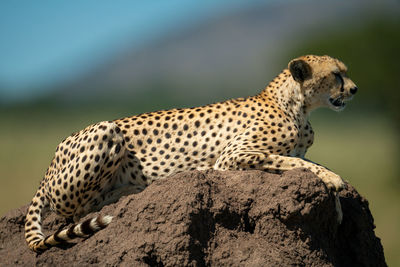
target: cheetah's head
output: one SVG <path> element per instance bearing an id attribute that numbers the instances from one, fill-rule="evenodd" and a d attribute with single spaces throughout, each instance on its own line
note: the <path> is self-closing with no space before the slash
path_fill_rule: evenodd
<path id="1" fill-rule="evenodd" d="M 327 56 L 320 56 L 309 55 L 297 58 L 289 62 L 288 68 L 294 80 L 300 84 L 303 93 L 305 97 L 305 102 L 308 109 L 312 110 L 316 108 L 325 106 L 337 111 L 344 109 L 346 102 L 352 99 L 353 95 L 357 92 L 357 88 L 353 81 L 346 76 L 347 68 L 342 62 L 334 58 Z"/>

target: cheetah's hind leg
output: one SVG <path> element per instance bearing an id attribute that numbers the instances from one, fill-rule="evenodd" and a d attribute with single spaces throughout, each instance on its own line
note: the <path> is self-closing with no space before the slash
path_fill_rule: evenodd
<path id="1" fill-rule="evenodd" d="M 128 185 L 124 185 L 122 186 L 107 192 L 99 196 L 86 204 L 82 209 L 81 213 L 75 215 L 73 220 L 76 222 L 81 218 L 87 214 L 93 212 L 97 211 L 107 205 L 117 202 L 121 197 L 133 194 L 139 193 L 145 189 L 145 185 L 134 185 L 130 184 Z"/>

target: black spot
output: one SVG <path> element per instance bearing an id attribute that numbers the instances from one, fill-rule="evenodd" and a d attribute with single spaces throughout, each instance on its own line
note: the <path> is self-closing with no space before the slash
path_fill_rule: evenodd
<path id="1" fill-rule="evenodd" d="M 97 164 L 94 169 L 94 172 L 98 172 L 100 168 L 99 164 L 98 166 Z"/>
<path id="2" fill-rule="evenodd" d="M 115 146 L 115 152 L 118 153 L 119 153 L 121 149 L 121 145 L 120 144 L 117 144 L 116 148 Z"/>
<path id="3" fill-rule="evenodd" d="M 113 145 L 113 141 L 111 140 L 109 140 L 107 144 L 108 148 L 111 148 Z"/>

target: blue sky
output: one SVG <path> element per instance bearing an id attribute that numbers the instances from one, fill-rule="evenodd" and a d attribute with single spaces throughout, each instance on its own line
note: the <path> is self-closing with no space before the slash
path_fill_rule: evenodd
<path id="1" fill-rule="evenodd" d="M 43 0 L 39 1 L 23 0 L 2 0 L 0 4 L 0 96 L 11 98 L 18 98 L 31 93 L 36 93 L 47 85 L 71 78 L 106 60 L 109 55 L 125 48 L 144 45 L 161 34 L 165 34 L 180 27 L 195 23 L 237 9 L 264 1 L 223 0 L 215 1 L 210 0 L 196 1 L 175 0 L 161 1 L 129 1 L 125 0 L 113 1 L 88 0 L 78 1 L 65 1 Z"/>

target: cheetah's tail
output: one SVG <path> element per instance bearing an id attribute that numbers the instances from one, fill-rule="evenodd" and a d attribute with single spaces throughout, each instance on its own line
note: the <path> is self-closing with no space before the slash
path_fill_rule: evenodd
<path id="1" fill-rule="evenodd" d="M 67 228 L 58 231 L 50 236 L 44 237 L 41 228 L 41 215 L 43 207 L 47 204 L 47 200 L 40 194 L 40 187 L 38 192 L 33 199 L 28 211 L 26 218 L 25 229 L 25 238 L 30 249 L 39 253 L 59 244 L 64 243 L 77 237 L 86 237 L 106 227 L 111 222 L 112 218 L 111 216 L 100 216 L 86 220 L 81 223 L 75 224 Z"/>
<path id="2" fill-rule="evenodd" d="M 112 218 L 111 216 L 99 216 L 94 218 L 88 219 L 81 223 L 73 225 L 65 229 L 60 230 L 53 234 L 43 239 L 38 240 L 32 242 L 28 244 L 31 249 L 36 252 L 42 252 L 54 246 L 64 243 L 77 237 L 86 237 L 93 234 L 98 231 L 104 228 L 111 222 Z"/>

